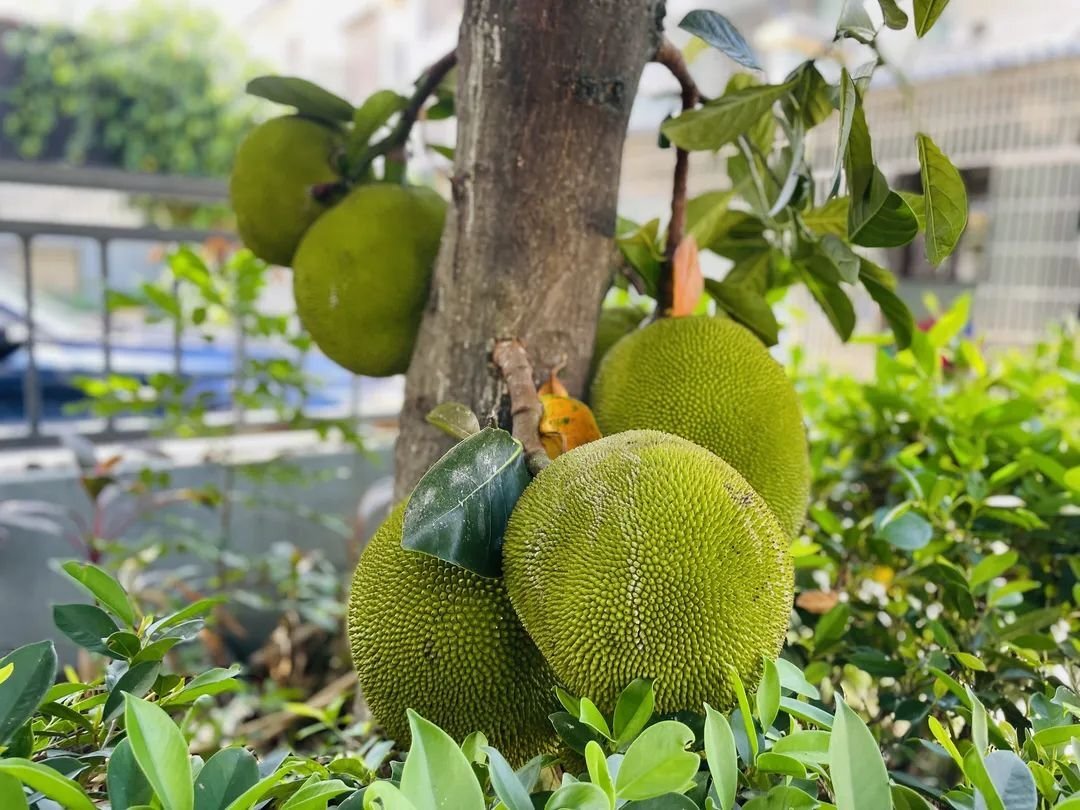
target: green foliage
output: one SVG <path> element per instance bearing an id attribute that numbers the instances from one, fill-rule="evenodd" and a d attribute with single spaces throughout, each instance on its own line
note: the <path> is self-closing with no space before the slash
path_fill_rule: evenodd
<path id="1" fill-rule="evenodd" d="M 107 164 L 134 171 L 225 177 L 229 170 L 237 144 L 253 122 L 255 103 L 234 91 L 250 68 L 237 43 L 222 33 L 225 26 L 205 10 L 155 2 L 139 2 L 128 13 L 99 15 L 87 31 L 76 33 L 59 27 L 26 27 L 9 31 L 2 44 L 8 55 L 22 67 L 16 84 L 7 90 L 4 131 L 24 158 L 59 157 L 69 162 Z"/>

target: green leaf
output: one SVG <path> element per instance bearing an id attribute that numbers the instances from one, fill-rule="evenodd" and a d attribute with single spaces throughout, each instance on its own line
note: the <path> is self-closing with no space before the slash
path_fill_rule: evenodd
<path id="1" fill-rule="evenodd" d="M 830 322 L 839 337 L 845 342 L 850 338 L 856 324 L 856 316 L 852 302 L 846 293 L 836 282 L 823 279 L 819 270 L 820 264 L 814 260 L 820 257 L 810 257 L 799 263 L 801 277 L 804 283 Z M 830 267 L 832 263 L 826 262 Z"/>
<path id="2" fill-rule="evenodd" d="M 195 810 L 222 810 L 246 791 L 258 783 L 259 779 L 258 763 L 250 752 L 241 747 L 232 747 L 219 750 L 206 763 L 199 773 L 194 784 Z"/>
<path id="3" fill-rule="evenodd" d="M 798 730 L 787 734 L 776 741 L 771 749 L 774 753 L 782 754 L 797 760 L 805 765 L 825 766 L 828 762 L 828 753 L 830 741 L 830 733 L 826 731 L 814 730 Z"/>
<path id="4" fill-rule="evenodd" d="M 483 793 L 470 764 L 458 746 L 448 734 L 410 709 L 407 711 L 412 739 L 412 745 L 402 772 L 400 787 L 405 797 L 419 808 L 459 808 L 463 810 L 485 810 Z"/>
<path id="5" fill-rule="evenodd" d="M 895 0 L 878 0 L 884 19 L 886 26 L 894 30 L 902 30 L 908 25 L 908 16 L 899 6 Z"/>
<path id="6" fill-rule="evenodd" d="M 648 800 L 629 802 L 621 806 L 620 810 L 700 810 L 699 805 L 685 794 L 667 793 Z"/>
<path id="7" fill-rule="evenodd" d="M 879 306 L 894 335 L 898 350 L 904 350 L 910 346 L 914 330 L 914 320 L 906 304 L 894 292 L 895 281 L 889 272 L 866 259 L 860 259 L 860 280 L 870 296 Z"/>
<path id="8" fill-rule="evenodd" d="M 153 686 L 161 667 L 160 661 L 147 661 L 130 667 L 117 681 L 110 692 L 103 709 L 103 722 L 110 722 L 125 708 L 125 695 L 133 695 L 140 698 L 146 695 Z"/>
<path id="9" fill-rule="evenodd" d="M 774 721 L 779 710 L 780 688 L 779 674 L 775 663 L 770 659 L 765 658 L 764 663 L 763 675 L 756 692 L 756 701 L 757 715 L 763 730 L 768 730 Z"/>
<path id="10" fill-rule="evenodd" d="M 790 715 L 802 721 L 813 724 L 825 729 L 831 729 L 834 724 L 834 718 L 823 710 L 806 702 L 787 697 L 782 697 L 780 703 L 781 710 Z"/>
<path id="11" fill-rule="evenodd" d="M 411 495 L 405 512 L 402 546 L 407 549 L 429 554 L 487 577 L 497 577 L 501 574 L 503 536 L 511 510 L 531 479 L 525 465 L 522 445 L 507 432 L 496 428 L 486 428 L 451 448 L 422 478 Z"/>
<path id="12" fill-rule="evenodd" d="M 425 417 L 426 421 L 451 436 L 461 440 L 480 432 L 480 424 L 474 412 L 467 406 L 458 402 L 448 401 L 440 404 L 430 411 Z"/>
<path id="13" fill-rule="evenodd" d="M 832 179 L 830 185 L 829 197 L 833 196 L 838 192 L 840 183 L 840 174 L 851 133 L 855 111 L 859 107 L 860 101 L 856 87 L 849 73 L 846 68 L 842 68 L 840 81 L 838 89 L 839 101 L 839 127 Z M 846 235 L 846 227 L 843 235 Z"/>
<path id="14" fill-rule="evenodd" d="M 963 759 L 955 745 L 948 730 L 936 717 L 930 716 L 927 721 L 931 732 L 937 741 L 946 751 L 958 766 L 962 769 L 964 765 Z"/>
<path id="15" fill-rule="evenodd" d="M 1074 739 L 1080 739 L 1080 724 L 1072 724 L 1074 725 L 1058 726 L 1043 729 L 1034 734 L 1032 738 L 1037 745 L 1044 747 L 1050 747 L 1067 744 Z"/>
<path id="16" fill-rule="evenodd" d="M 0 774 L 0 806 L 8 810 L 29 810 L 29 805 L 20 781 L 14 777 L 6 774 Z M 116 810 L 125 810 L 123 807 Z"/>
<path id="17" fill-rule="evenodd" d="M 165 810 L 193 810 L 194 802 L 190 762 L 187 743 L 179 728 L 162 709 L 151 703 L 129 694 L 126 698 L 125 713 L 125 724 L 134 756 Z"/>
<path id="18" fill-rule="evenodd" d="M 136 762 L 129 739 L 124 738 L 114 749 L 108 760 L 107 775 L 107 788 L 112 810 L 127 810 L 135 806 L 149 804 L 153 797 L 153 788 Z"/>
<path id="19" fill-rule="evenodd" d="M 882 203 L 873 216 L 866 220 L 858 230 L 852 232 L 852 241 L 860 246 L 884 248 L 902 246 L 911 242 L 919 232 L 919 221 L 904 198 L 896 192 L 890 190 Z"/>
<path id="20" fill-rule="evenodd" d="M 966 189 L 960 173 L 944 154 L 927 135 L 919 133 L 916 138 L 922 186 L 925 203 L 926 254 L 929 262 L 936 266 L 954 251 L 967 224 L 968 208 Z"/>
<path id="21" fill-rule="evenodd" d="M 483 748 L 487 754 L 489 763 L 488 767 L 491 783 L 496 795 L 508 810 L 533 810 L 533 805 L 530 799 L 528 789 L 522 784 L 513 770 L 499 751 L 491 746 Z"/>
<path id="22" fill-rule="evenodd" d="M 831 88 L 815 65 L 813 60 L 808 60 L 793 71 L 789 78 L 794 84 L 792 91 L 782 102 L 786 118 L 793 123 L 801 122 L 805 130 L 812 129 L 827 120 L 833 114 L 833 106 L 830 95 Z"/>
<path id="23" fill-rule="evenodd" d="M 227 668 L 212 668 L 201 673 L 186 684 L 183 688 L 164 697 L 161 702 L 164 706 L 184 705 L 191 702 L 204 695 L 214 695 L 229 691 L 233 691 L 240 688 L 240 683 L 235 679 L 240 671 L 240 666 L 235 664 Z"/>
<path id="24" fill-rule="evenodd" d="M 974 568 L 969 577 L 969 585 L 974 589 L 1000 576 L 1013 567 L 1019 559 L 1019 553 L 1015 551 L 1009 551 L 1002 554 L 990 554 L 982 559 Z"/>
<path id="25" fill-rule="evenodd" d="M 921 38 L 931 29 L 948 4 L 949 0 L 914 0 L 914 25 L 917 36 Z"/>
<path id="26" fill-rule="evenodd" d="M 1038 798 L 1034 778 L 1023 760 L 1011 751 L 997 750 L 987 755 L 984 760 L 985 769 L 998 794 L 1003 805 L 1008 810 L 1036 810 Z M 988 806 L 980 795 L 976 795 L 976 810 L 988 810 Z"/>
<path id="27" fill-rule="evenodd" d="M 763 116 L 770 111 L 774 103 L 790 90 L 791 84 L 777 85 L 757 85 L 726 93 L 699 109 L 689 111 L 667 121 L 662 125 L 661 130 L 676 146 L 690 151 L 716 150 L 744 134 Z"/>
<path id="28" fill-rule="evenodd" d="M 706 718 L 704 741 L 707 761 L 719 802 L 719 810 L 733 810 L 738 784 L 738 757 L 734 735 L 726 718 L 706 703 Z"/>
<path id="29" fill-rule="evenodd" d="M 609 801 L 610 808 L 614 809 L 616 796 L 605 754 L 598 742 L 590 741 L 586 747 L 585 758 L 590 782 L 595 784 L 603 790 Z"/>
<path id="30" fill-rule="evenodd" d="M 928 545 L 933 535 L 933 529 L 931 525 L 926 519 L 914 512 L 908 511 L 878 529 L 877 536 L 884 540 L 894 547 L 908 551 L 918 550 Z"/>
<path id="31" fill-rule="evenodd" d="M 816 700 L 820 698 L 820 693 L 817 687 L 809 682 L 800 668 L 786 659 L 779 658 L 775 661 L 780 679 L 781 687 L 792 692 L 809 697 Z"/>
<path id="32" fill-rule="evenodd" d="M 79 604 L 53 605 L 53 620 L 56 627 L 79 646 L 96 653 L 112 656 L 105 644 L 105 640 L 118 631 L 117 625 L 109 615 L 95 605 Z"/>
<path id="33" fill-rule="evenodd" d="M 700 247 L 705 248 L 722 236 L 733 221 L 728 215 L 730 211 L 729 205 L 734 195 L 733 191 L 713 191 L 699 195 L 687 201 L 686 212 L 686 236 L 693 236 Z"/>
<path id="34" fill-rule="evenodd" d="M 554 690 L 557 698 L 562 706 L 576 719 L 580 713 L 580 699 L 576 697 L 560 686 L 556 685 Z"/>
<path id="35" fill-rule="evenodd" d="M 129 660 L 134 658 L 141 650 L 141 642 L 137 635 L 126 630 L 116 632 L 105 639 L 105 648 L 110 656 L 118 660 Z"/>
<path id="36" fill-rule="evenodd" d="M 275 786 L 291 773 L 307 766 L 305 762 L 294 760 L 280 765 L 277 770 L 262 779 L 256 784 L 247 790 L 229 804 L 226 810 L 250 810 Z M 412 805 L 407 803 L 387 806 L 391 808 L 402 808 L 406 810 L 413 810 Z M 391 785 L 387 782 L 377 781 L 368 788 L 369 793 L 381 785 Z"/>
<path id="37" fill-rule="evenodd" d="M 73 580 L 101 603 L 110 612 L 131 627 L 136 626 L 136 612 L 126 591 L 112 576 L 93 564 L 68 561 L 61 566 L 62 570 Z"/>
<path id="38" fill-rule="evenodd" d="M 655 696 L 652 679 L 638 678 L 624 689 L 617 700 L 613 718 L 613 733 L 617 747 L 621 749 L 630 743 L 645 727 L 652 715 L 655 705 Z"/>
<path id="39" fill-rule="evenodd" d="M 837 697 L 837 709 L 829 747 L 830 772 L 833 783 L 834 802 L 838 810 L 857 810 L 869 808 L 891 808 L 891 798 L 888 774 L 876 741 L 866 725 L 841 697 Z"/>
<path id="40" fill-rule="evenodd" d="M 599 786 L 586 782 L 577 782 L 564 785 L 555 791 L 544 806 L 544 810 L 610 810 L 611 806 L 607 796 Z"/>
<path id="41" fill-rule="evenodd" d="M 0 775 L 7 775 L 58 803 L 67 810 L 95 810 L 94 806 L 80 785 L 76 782 L 60 774 L 51 767 L 25 759 L 12 757 L 13 758 L 0 758 Z"/>
<path id="42" fill-rule="evenodd" d="M 982 799 L 982 806 L 988 810 L 1007 810 L 1001 798 L 987 771 L 983 756 L 977 748 L 971 747 L 964 757 L 964 772 L 968 779 L 975 788 L 977 800 Z"/>
<path id="43" fill-rule="evenodd" d="M 694 742 L 694 733 L 687 725 L 676 721 L 668 720 L 659 722 L 644 730 L 628 748 L 618 771 L 615 784 L 617 794 L 620 799 L 642 800 L 670 792 L 683 792 L 688 786 L 700 763 L 698 755 L 685 749 Z"/>
<path id="44" fill-rule="evenodd" d="M 821 240 L 819 244 L 821 252 L 833 265 L 836 269 L 840 279 L 849 284 L 854 284 L 858 281 L 861 263 L 860 257 L 854 253 L 842 238 L 832 235 L 826 235 Z"/>
<path id="45" fill-rule="evenodd" d="M 609 739 L 613 736 L 603 715 L 591 700 L 587 698 L 581 698 L 579 702 L 579 714 L 578 719 L 585 723 Z"/>
<path id="46" fill-rule="evenodd" d="M 152 623 L 146 630 L 146 636 L 149 638 L 157 636 L 160 632 L 185 622 L 191 619 L 203 616 L 218 605 L 226 601 L 223 597 L 210 597 L 197 600 L 193 602 L 176 612 L 168 615 Z"/>
<path id="47" fill-rule="evenodd" d="M 322 779 L 318 774 L 314 774 L 281 806 L 280 810 L 326 810 L 329 800 L 352 789 L 339 779 Z"/>
<path id="48" fill-rule="evenodd" d="M 934 807 L 918 793 L 912 789 L 903 785 L 893 784 L 891 787 L 891 792 L 894 810 L 934 810 Z"/>
<path id="49" fill-rule="evenodd" d="M 747 694 L 742 679 L 734 666 L 729 663 L 726 668 L 733 685 L 743 724 L 743 729 L 747 738 L 750 749 L 750 758 L 747 764 L 751 764 L 758 754 L 759 748 L 758 735 L 754 723 Z"/>
<path id="50" fill-rule="evenodd" d="M 31 718 L 55 680 L 57 668 L 57 657 L 52 641 L 42 641 L 17 648 L 0 660 L 0 670 L 11 666 L 11 673 L 0 685 L 0 746 L 6 744 Z"/>
<path id="51" fill-rule="evenodd" d="M 731 283 L 726 280 L 705 279 L 705 292 L 713 298 L 722 310 L 731 318 L 749 329 L 767 346 L 774 346 L 778 341 L 779 325 L 765 297 L 747 285 Z"/>
<path id="52" fill-rule="evenodd" d="M 604 740 L 603 734 L 581 721 L 575 716 L 565 712 L 557 712 L 549 715 L 549 719 L 561 739 L 573 750 L 583 755 L 588 742 L 592 740 L 599 742 Z"/>
<path id="53" fill-rule="evenodd" d="M 868 44 L 873 41 L 877 34 L 872 21 L 865 9 L 862 0 L 845 0 L 837 26 L 835 38 L 839 39 L 843 37 L 851 38 L 863 44 Z"/>
<path id="54" fill-rule="evenodd" d="M 798 779 L 805 779 L 807 775 L 806 767 L 796 758 L 772 751 L 767 751 L 759 754 L 755 762 L 755 766 L 759 771 L 779 774 Z"/>
<path id="55" fill-rule="evenodd" d="M 401 111 L 407 105 L 407 98 L 393 91 L 384 89 L 374 92 L 357 108 L 352 113 L 353 128 L 349 135 L 350 141 L 366 144 L 376 132 L 382 126 L 396 113 Z"/>
<path id="56" fill-rule="evenodd" d="M 815 233 L 823 235 L 833 235 L 843 239 L 847 239 L 847 230 L 848 208 L 851 201 L 846 197 L 838 197 L 830 200 L 822 205 L 804 212 L 800 217 L 804 225 Z"/>
<path id="57" fill-rule="evenodd" d="M 305 79 L 285 76 L 268 75 L 254 78 L 246 84 L 246 93 L 277 103 L 294 107 L 303 115 L 334 122 L 348 123 L 353 120 L 354 106 L 344 99 Z"/>
<path id="58" fill-rule="evenodd" d="M 725 16 L 710 10 L 695 10 L 687 14 L 680 23 L 679 27 L 698 37 L 712 47 L 719 50 L 741 65 L 754 70 L 762 70 L 750 46 L 733 24 Z"/>

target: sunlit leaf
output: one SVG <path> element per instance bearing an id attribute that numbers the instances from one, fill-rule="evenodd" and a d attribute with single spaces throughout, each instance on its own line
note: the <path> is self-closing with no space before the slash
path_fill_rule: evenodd
<path id="1" fill-rule="evenodd" d="M 925 238 L 927 259 L 933 265 L 937 265 L 954 251 L 966 226 L 968 213 L 966 189 L 960 173 L 944 154 L 927 135 L 920 133 L 916 137 L 925 207 Z"/>

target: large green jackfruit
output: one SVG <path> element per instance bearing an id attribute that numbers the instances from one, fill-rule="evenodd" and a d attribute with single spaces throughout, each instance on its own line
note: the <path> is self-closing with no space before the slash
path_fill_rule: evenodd
<path id="1" fill-rule="evenodd" d="M 298 116 L 283 116 L 262 123 L 249 133 L 238 149 L 230 179 L 230 197 L 237 219 L 238 232 L 245 245 L 256 255 L 273 264 L 290 265 L 299 242 L 310 225 L 328 208 L 311 194 L 313 187 L 338 181 L 339 177 L 334 164 L 342 145 L 341 136 L 335 129 L 315 120 Z"/>
<path id="2" fill-rule="evenodd" d="M 412 708 L 459 740 L 474 731 L 481 730 L 512 764 L 520 765 L 537 754 L 556 751 L 557 743 L 548 715 L 553 709 L 555 677 L 516 617 L 501 580 L 485 578 L 431 556 L 401 547 L 404 505 L 398 506 L 374 535 L 360 558 L 353 580 L 347 612 L 347 631 L 363 697 L 389 736 L 403 746 L 409 742 L 409 728 L 405 710 Z"/>
<path id="3" fill-rule="evenodd" d="M 751 688 L 760 676 L 763 658 L 778 655 L 788 624 L 793 598 L 793 566 L 787 537 L 765 502 L 731 466 L 714 454 L 680 437 L 655 431 L 628 431 L 588 443 L 556 458 L 527 488 L 512 512 L 504 542 L 504 579 L 514 608 L 559 680 L 576 694 L 588 696 L 609 711 L 621 689 L 638 677 L 654 678 L 658 712 L 700 711 L 704 702 L 728 708 L 734 702 L 730 665 Z"/>
<path id="4" fill-rule="evenodd" d="M 433 190 L 390 183 L 359 185 L 308 229 L 294 257 L 294 294 L 299 317 L 319 348 L 331 359 L 352 372 L 377 377 L 402 373 L 407 370 L 427 297 L 432 269 L 437 254 L 447 205 Z"/>
<path id="5" fill-rule="evenodd" d="M 659 430 L 679 435 L 713 451 L 739 471 L 773 509 L 785 530 L 793 536 L 802 525 L 808 501 L 810 468 L 807 439 L 795 389 L 782 368 L 750 331 L 729 319 L 714 317 L 663 318 L 625 336 L 608 352 L 591 387 L 590 402 L 602 434 L 607 435 L 631 429 Z"/>

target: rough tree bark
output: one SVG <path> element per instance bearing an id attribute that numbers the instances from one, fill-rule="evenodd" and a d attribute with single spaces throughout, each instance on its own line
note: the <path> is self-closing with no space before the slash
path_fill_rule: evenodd
<path id="1" fill-rule="evenodd" d="M 610 278 L 619 175 L 626 128 L 642 68 L 659 46 L 664 0 L 467 0 L 458 44 L 458 133 L 452 201 L 426 310 L 408 376 L 396 456 L 397 496 L 407 495 L 421 475 L 447 448 L 451 441 L 423 421 L 426 413 L 441 401 L 456 400 L 471 406 L 482 420 L 505 415 L 504 388 L 490 361 L 495 340 L 517 338 L 525 343 L 537 375 L 565 360 L 562 378 L 572 395 L 581 395 L 591 354 L 599 305 Z"/>

